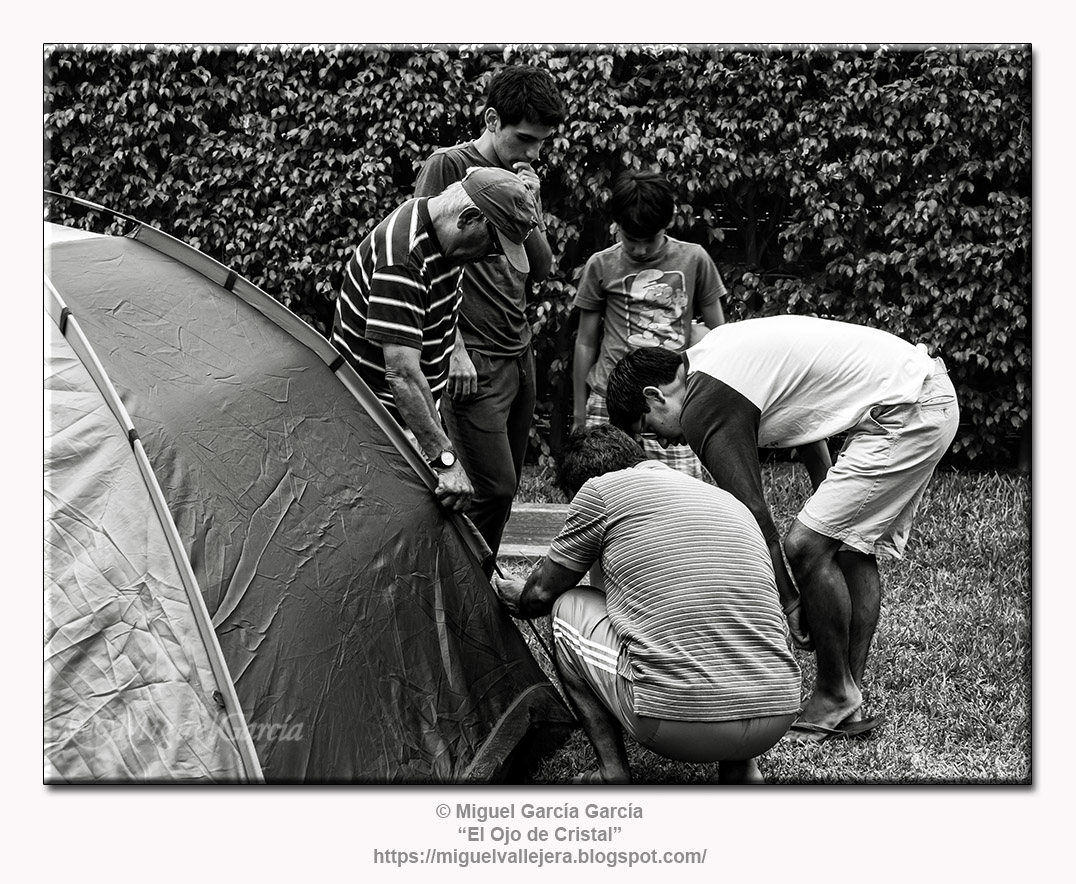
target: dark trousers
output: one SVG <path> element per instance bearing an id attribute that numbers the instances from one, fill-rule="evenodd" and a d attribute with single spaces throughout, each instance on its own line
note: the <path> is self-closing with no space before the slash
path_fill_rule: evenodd
<path id="1" fill-rule="evenodd" d="M 478 391 L 475 397 L 463 402 L 455 401 L 446 395 L 441 402 L 441 412 L 446 428 L 464 468 L 474 486 L 475 494 L 467 514 L 496 556 L 518 485 L 527 448 L 536 397 L 532 348 L 528 347 L 519 357 L 496 358 L 469 351 L 478 375 Z"/>

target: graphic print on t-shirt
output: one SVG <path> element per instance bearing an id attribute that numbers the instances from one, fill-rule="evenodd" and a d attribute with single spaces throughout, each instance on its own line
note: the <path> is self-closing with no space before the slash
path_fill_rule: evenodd
<path id="1" fill-rule="evenodd" d="M 688 301 L 684 274 L 679 271 L 668 271 L 654 268 L 624 277 L 623 286 L 628 298 L 629 329 L 635 329 L 628 335 L 627 342 L 633 347 L 659 346 L 672 350 L 680 350 L 684 344 L 684 330 L 683 313 Z"/>

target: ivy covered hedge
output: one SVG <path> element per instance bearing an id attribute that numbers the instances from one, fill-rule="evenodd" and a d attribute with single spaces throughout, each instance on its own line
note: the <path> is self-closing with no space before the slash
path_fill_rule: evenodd
<path id="1" fill-rule="evenodd" d="M 709 248 L 730 290 L 725 313 L 732 319 L 783 312 L 809 313 L 877 325 L 942 352 L 962 398 L 962 424 L 953 459 L 983 467 L 1009 467 L 1031 408 L 1031 56 L 1029 47 L 903 50 L 895 48 L 773 50 L 707 47 L 494 47 L 409 48 L 354 47 L 211 47 L 49 48 L 45 54 L 45 186 L 99 203 L 163 228 L 226 263 L 326 332 L 346 256 L 368 229 L 411 193 L 418 166 L 435 147 L 474 138 L 486 77 L 503 63 L 537 63 L 552 72 L 569 106 L 569 118 L 548 144 L 539 166 L 557 266 L 530 299 L 541 385 L 533 453 L 544 456 L 561 441 L 570 416 L 571 297 L 587 256 L 612 241 L 604 206 L 612 179 L 626 166 L 661 168 L 677 183 L 681 200 L 672 232 Z"/>

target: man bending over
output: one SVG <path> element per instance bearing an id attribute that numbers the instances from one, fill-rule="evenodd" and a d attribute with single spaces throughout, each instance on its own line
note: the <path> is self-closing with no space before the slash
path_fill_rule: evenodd
<path id="1" fill-rule="evenodd" d="M 766 537 L 782 601 L 794 635 L 801 634 L 799 597 L 818 661 L 816 684 L 792 732 L 796 739 L 816 740 L 865 732 L 871 725 L 862 715 L 864 673 L 870 644 L 879 619 L 881 586 L 876 556 L 902 557 L 918 504 L 933 472 L 956 433 L 959 415 L 955 391 L 942 360 L 929 357 L 927 350 L 879 329 L 805 316 L 784 315 L 752 319 L 718 327 L 681 355 L 654 348 L 635 350 L 618 363 L 608 380 L 607 405 L 612 423 L 632 432 L 652 432 L 668 440 L 685 438 L 717 482 L 749 507 Z M 783 546 L 799 590 L 784 567 L 781 540 L 763 495 L 758 453 L 760 447 L 799 447 L 816 488 L 787 533 Z M 825 439 L 847 433 L 839 458 L 829 469 Z"/>

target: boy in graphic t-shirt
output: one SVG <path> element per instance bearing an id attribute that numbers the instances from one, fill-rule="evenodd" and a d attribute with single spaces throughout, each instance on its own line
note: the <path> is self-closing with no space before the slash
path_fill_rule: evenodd
<path id="1" fill-rule="evenodd" d="M 725 323 L 720 299 L 728 292 L 712 260 L 700 245 L 680 241 L 666 234 L 674 213 L 674 189 L 663 174 L 647 171 L 627 171 L 619 176 L 613 187 L 610 210 L 618 232 L 618 242 L 588 259 L 574 302 L 580 313 L 574 356 L 574 430 L 609 422 L 605 403 L 606 381 L 614 365 L 627 353 L 641 347 L 657 346 L 677 352 L 692 344 L 692 320 L 697 311 L 708 329 Z M 643 438 L 646 456 L 700 479 L 704 474 L 701 463 L 686 444 L 662 447 L 655 439 Z"/>

